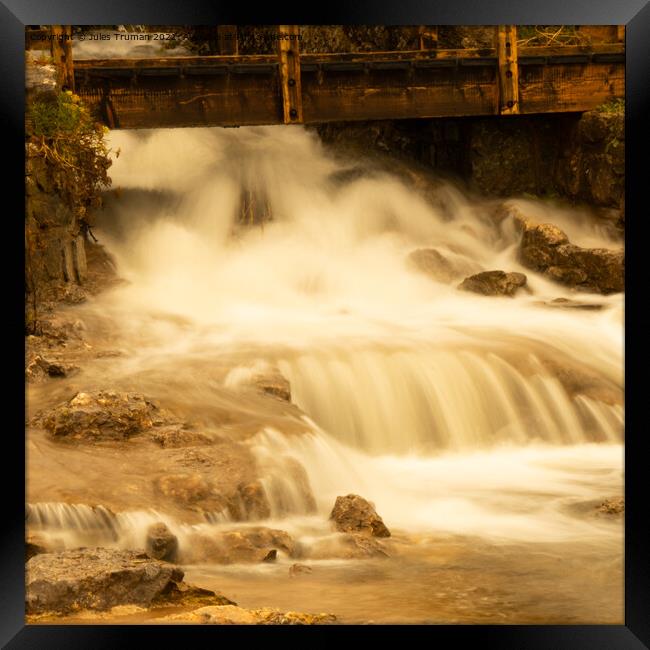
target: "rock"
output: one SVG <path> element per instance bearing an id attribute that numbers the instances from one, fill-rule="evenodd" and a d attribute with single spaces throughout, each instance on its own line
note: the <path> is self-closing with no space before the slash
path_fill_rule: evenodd
<path id="1" fill-rule="evenodd" d="M 168 527 L 162 521 L 152 525 L 148 528 L 146 536 L 145 549 L 148 555 L 154 559 L 162 560 L 170 562 L 175 562 L 178 549 L 178 540 L 176 536 L 172 534 Z"/>
<path id="2" fill-rule="evenodd" d="M 217 532 L 212 534 L 198 533 L 191 535 L 188 541 L 187 549 L 183 549 L 181 558 L 184 563 L 194 563 L 211 562 L 219 564 L 244 563 L 257 563 L 265 561 L 274 561 L 270 558 L 277 558 L 277 552 L 281 551 L 290 557 L 294 557 L 298 553 L 298 548 L 294 540 L 284 531 L 260 527 L 251 527 Z"/>
<path id="3" fill-rule="evenodd" d="M 625 506 L 624 497 L 614 497 L 605 500 L 596 507 L 596 514 L 600 516 L 609 516 L 618 517 L 624 515 Z"/>
<path id="4" fill-rule="evenodd" d="M 362 533 L 369 536 L 380 537 L 390 537 L 390 532 L 380 517 L 376 512 L 373 504 L 357 495 L 338 496 L 330 516 L 336 530 L 343 532 Z"/>
<path id="5" fill-rule="evenodd" d="M 213 495 L 212 485 L 202 475 L 197 473 L 191 474 L 181 473 L 183 474 L 173 474 L 160 477 L 154 481 L 154 487 L 158 493 L 165 497 L 169 498 L 182 505 L 190 505 L 203 500 Z"/>
<path id="6" fill-rule="evenodd" d="M 266 519 L 270 516 L 270 506 L 265 490 L 259 481 L 255 481 L 247 484 L 240 484 L 235 495 L 229 500 L 227 508 L 232 518 L 239 521 L 249 520 Z"/>
<path id="7" fill-rule="evenodd" d="M 291 394 L 290 385 L 287 379 L 279 373 L 269 375 L 259 376 L 254 379 L 254 382 L 258 389 L 264 393 L 272 396 L 287 402 L 291 402 Z"/>
<path id="8" fill-rule="evenodd" d="M 409 254 L 408 259 L 409 264 L 417 270 L 441 282 L 448 283 L 456 280 L 466 274 L 476 271 L 479 267 L 466 261 L 456 259 L 453 261 L 441 253 L 436 249 L 418 249 Z"/>
<path id="9" fill-rule="evenodd" d="M 32 382 L 36 382 L 48 378 L 60 378 L 72 375 L 78 371 L 79 367 L 75 365 L 51 359 L 47 359 L 40 355 L 34 355 L 28 364 L 25 372 L 27 381 Z"/>
<path id="10" fill-rule="evenodd" d="M 59 438 L 91 440 L 125 440 L 152 428 L 157 407 L 142 395 L 135 393 L 118 393 L 110 391 L 101 391 L 92 393 L 79 393 L 71 400 L 56 407 L 40 421 L 52 437 Z"/>
<path id="11" fill-rule="evenodd" d="M 25 546 L 25 562 L 27 562 L 34 556 L 39 554 L 48 553 L 49 551 L 47 543 L 41 536 L 34 534 L 29 534 L 26 539 Z"/>
<path id="12" fill-rule="evenodd" d="M 294 563 L 289 569 L 289 577 L 293 577 L 300 574 L 312 573 L 312 569 L 310 566 L 298 563 Z"/>
<path id="13" fill-rule="evenodd" d="M 556 281 L 568 286 L 584 290 L 593 290 L 606 294 L 623 291 L 624 287 L 624 251 L 618 250 L 581 248 L 570 243 L 565 233 L 552 224 L 543 224 L 539 225 L 530 225 L 524 229 L 520 249 L 520 261 L 529 268 L 539 272 Z"/>
<path id="14" fill-rule="evenodd" d="M 170 584 L 182 582 L 183 571 L 171 564 L 152 559 L 140 552 L 98 548 L 83 548 L 56 553 L 39 554 L 31 558 L 26 566 L 27 577 L 26 586 L 26 607 L 28 613 L 50 612 L 69 613 L 82 609 L 105 610 L 118 605 L 131 604 L 148 606 L 169 588 Z"/>
<path id="15" fill-rule="evenodd" d="M 494 271 L 487 271 L 476 274 L 466 278 L 458 287 L 458 289 L 469 291 L 487 296 L 514 296 L 518 289 L 526 286 L 527 279 L 524 274 L 515 272 L 509 273 L 499 270 Z"/>
<path id="16" fill-rule="evenodd" d="M 175 425 L 152 430 L 151 439 L 164 448 L 173 448 L 212 444 L 212 439 L 201 433 L 189 430 L 181 425 Z"/>
<path id="17" fill-rule="evenodd" d="M 550 301 L 539 301 L 534 304 L 553 308 L 566 309 L 593 310 L 602 310 L 604 304 L 598 303 L 590 303 L 580 302 L 565 298 L 557 298 Z"/>
<path id="18" fill-rule="evenodd" d="M 227 625 L 303 625 L 328 624 L 336 621 L 336 616 L 329 614 L 311 614 L 295 612 L 289 612 L 283 613 L 276 610 L 267 608 L 254 610 L 250 610 L 230 605 L 216 606 L 203 607 L 190 612 L 185 612 L 174 614 L 151 621 L 163 623 L 169 621 L 176 623 L 210 624 Z"/>
<path id="19" fill-rule="evenodd" d="M 379 539 L 358 532 L 356 533 L 343 533 L 320 539 L 311 544 L 305 551 L 306 556 L 310 559 L 369 559 L 390 557 Z"/>
<path id="20" fill-rule="evenodd" d="M 257 624 L 260 620 L 253 612 L 240 607 L 229 605 L 223 606 L 209 606 L 200 608 L 190 612 L 184 612 L 167 616 L 162 620 L 180 623 L 207 624 L 236 625 Z"/>

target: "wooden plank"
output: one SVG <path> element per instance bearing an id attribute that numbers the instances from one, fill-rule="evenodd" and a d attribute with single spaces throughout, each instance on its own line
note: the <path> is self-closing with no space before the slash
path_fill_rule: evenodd
<path id="1" fill-rule="evenodd" d="M 219 53 L 223 55 L 238 55 L 237 25 L 219 25 L 217 28 L 218 33 Z"/>
<path id="2" fill-rule="evenodd" d="M 518 69 L 517 56 L 516 25 L 498 25 L 497 30 L 497 45 L 499 90 L 498 113 L 502 115 L 511 115 L 519 113 Z"/>
<path id="3" fill-rule="evenodd" d="M 280 25 L 278 45 L 280 82 L 284 124 L 297 123 L 303 123 L 303 112 L 301 82 L 300 53 L 299 48 L 299 25 Z"/>
<path id="4" fill-rule="evenodd" d="M 626 42 L 625 41 L 625 25 L 618 25 L 617 28 L 617 42 L 622 43 Z"/>
<path id="5" fill-rule="evenodd" d="M 414 70 L 409 74 L 404 71 L 381 70 L 355 73 L 341 72 L 324 74 L 320 80 L 317 72 L 303 72 L 303 99 L 305 123 L 314 123 L 332 121 L 395 118 L 399 119 L 472 115 L 493 115 L 496 101 L 496 66 L 482 67 L 446 68 Z"/>
<path id="6" fill-rule="evenodd" d="M 622 98 L 625 94 L 625 64 L 566 64 L 550 66 L 528 66 L 520 69 L 519 89 L 520 97 L 520 113 L 570 112 L 590 110 L 612 98 Z"/>
<path id="7" fill-rule="evenodd" d="M 51 55 L 57 68 L 60 83 L 65 90 L 72 90 L 74 93 L 75 85 L 72 52 L 72 26 L 54 25 L 51 28 Z"/>
<path id="8" fill-rule="evenodd" d="M 581 45 L 527 46 L 523 47 L 518 47 L 518 57 L 539 56 L 553 57 L 554 56 L 567 56 L 583 54 L 625 54 L 624 44 L 620 43 L 605 43 L 603 44 Z"/>
<path id="9" fill-rule="evenodd" d="M 106 107 L 110 108 L 114 124 L 112 128 L 165 128 L 199 126 L 228 126 L 278 124 L 283 123 L 277 75 L 246 74 L 242 75 L 212 75 L 204 77 L 169 78 L 143 77 L 133 86 L 128 77 L 112 81 L 108 90 L 100 80 L 80 86 L 78 92 L 93 112 L 107 122 Z"/>

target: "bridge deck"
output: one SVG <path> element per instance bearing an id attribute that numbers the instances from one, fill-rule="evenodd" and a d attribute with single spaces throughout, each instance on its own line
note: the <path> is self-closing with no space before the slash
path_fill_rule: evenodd
<path id="1" fill-rule="evenodd" d="M 210 56 L 137 59 L 74 60 L 75 91 L 113 128 L 149 128 L 199 126 L 228 126 L 379 119 L 393 119 L 586 111 L 612 98 L 624 97 L 624 47 L 622 43 L 586 46 L 519 47 L 513 71 L 501 69 L 504 59 L 497 48 L 479 49 L 319 54 L 297 54 L 289 79 L 281 55 Z M 503 105 L 504 83 L 514 84 L 508 96 L 516 97 L 507 110 Z M 288 88 L 292 89 L 291 102 L 299 102 L 299 111 L 291 109 L 292 118 L 287 117 Z"/>

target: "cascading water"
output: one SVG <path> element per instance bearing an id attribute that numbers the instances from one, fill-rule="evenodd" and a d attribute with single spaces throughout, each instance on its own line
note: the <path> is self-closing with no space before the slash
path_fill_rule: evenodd
<path id="1" fill-rule="evenodd" d="M 458 534 L 520 543 L 588 540 L 620 551 L 620 529 L 607 521 L 580 516 L 579 505 L 622 492 L 623 384 L 622 296 L 581 295 L 581 301 L 602 306 L 595 310 L 551 309 L 539 303 L 576 294 L 521 266 L 517 258 L 519 236 L 511 218 L 497 224 L 490 218 L 494 203 L 464 194 L 453 185 L 434 180 L 427 198 L 415 191 L 404 175 L 361 160 L 337 160 L 326 153 L 315 136 L 301 127 L 254 127 L 237 129 L 186 129 L 111 133 L 111 147 L 122 150 L 110 171 L 118 196 L 110 196 L 95 233 L 113 254 L 125 283 L 84 306 L 87 315 L 100 318 L 124 353 L 104 375 L 140 377 L 192 412 L 236 404 L 250 414 L 256 405 L 242 388 L 258 373 L 275 366 L 290 383 L 292 400 L 307 416 L 291 422 L 291 434 L 278 422 L 261 423 L 246 442 L 262 471 L 262 484 L 271 504 L 270 522 L 304 540 L 328 534 L 327 517 L 337 495 L 355 492 L 373 501 L 389 527 L 404 534 Z M 468 273 L 497 269 L 527 273 L 529 292 L 509 297 L 487 297 L 457 290 L 458 280 L 444 282 L 420 273 L 407 260 L 412 250 L 433 247 Z M 556 223 L 577 245 L 614 247 L 622 245 L 578 211 L 523 199 L 514 202 L 537 221 Z M 164 520 L 181 541 L 195 531 L 160 510 L 130 512 L 128 506 L 110 523 L 119 545 L 142 544 L 147 524 Z M 274 218 L 252 227 L 237 223 L 243 188 L 259 193 Z M 75 514 L 40 504 L 30 517 L 45 527 L 58 516 L 68 529 L 93 528 Z M 224 527 L 225 511 L 212 513 L 201 526 Z M 305 498 L 304 481 L 310 484 L 316 503 Z"/>

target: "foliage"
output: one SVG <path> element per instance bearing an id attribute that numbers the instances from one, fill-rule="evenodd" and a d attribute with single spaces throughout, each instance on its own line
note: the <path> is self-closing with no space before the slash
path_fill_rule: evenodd
<path id="1" fill-rule="evenodd" d="M 625 113 L 625 100 L 622 98 L 613 98 L 597 107 L 595 110 L 599 112 L 606 113 Z"/>
<path id="2" fill-rule="evenodd" d="M 110 179 L 107 172 L 111 162 L 104 138 L 108 128 L 95 122 L 87 108 L 83 105 L 78 96 L 69 91 L 54 93 L 42 93 L 33 100 L 28 108 L 28 121 L 32 142 L 36 147 L 36 151 L 44 156 L 54 167 L 59 192 L 72 208 L 83 216 L 87 208 L 99 206 L 99 196 L 102 189 L 110 185 Z"/>

